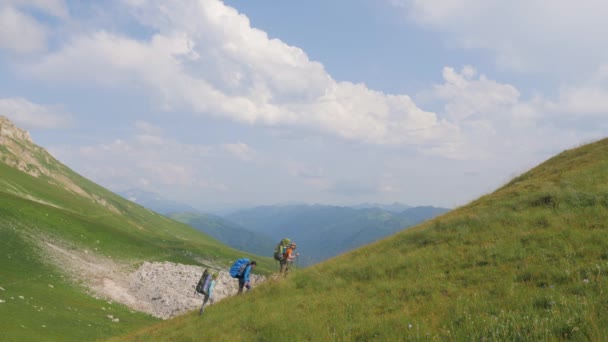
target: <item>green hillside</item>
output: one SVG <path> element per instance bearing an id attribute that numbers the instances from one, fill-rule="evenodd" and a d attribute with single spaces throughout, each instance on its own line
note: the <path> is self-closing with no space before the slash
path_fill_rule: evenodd
<path id="1" fill-rule="evenodd" d="M 169 261 L 197 265 L 210 265 L 228 268 L 231 262 L 238 257 L 253 255 L 232 249 L 184 224 L 174 221 L 126 200 L 76 174 L 29 140 L 25 134 L 0 116 L 0 341 L 79 340 L 94 340 L 130 331 L 157 321 L 154 317 L 132 311 L 125 306 L 95 298 L 87 293 L 84 287 L 71 281 L 62 269 L 47 259 L 42 247 L 48 242 L 60 245 L 71 251 L 81 251 L 106 257 L 118 263 L 135 267 L 145 261 Z M 259 262 L 258 274 L 268 274 L 275 264 L 268 258 L 255 257 Z M 109 316 L 120 318 L 120 324 L 113 323 Z"/>
<path id="2" fill-rule="evenodd" d="M 204 317 L 187 315 L 126 335 L 120 340 L 157 341 L 179 341 L 200 340 L 205 336 L 214 341 L 302 341 L 407 341 L 424 340 L 469 341 L 489 340 L 510 341 L 561 340 L 567 339 L 602 341 L 608 340 L 608 206 L 608 139 L 564 152 L 510 182 L 493 193 L 439 217 L 380 241 L 297 272 L 286 279 L 266 283 L 248 295 L 231 298 L 209 308 Z"/>

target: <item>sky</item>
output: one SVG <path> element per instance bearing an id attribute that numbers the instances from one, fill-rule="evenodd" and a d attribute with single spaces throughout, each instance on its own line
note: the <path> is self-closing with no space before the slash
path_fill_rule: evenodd
<path id="1" fill-rule="evenodd" d="M 559 152 L 608 136 L 608 37 L 605 32 L 608 2 L 597 0 L 347 0 L 272 1 L 268 0 L 109 0 L 105 1 L 59 0 L 1 0 L 0 5 L 0 113 L 30 133 L 34 141 L 78 173 L 115 192 L 138 188 L 208 211 L 225 207 L 295 203 L 349 205 L 367 202 L 458 207 L 492 191 Z"/>

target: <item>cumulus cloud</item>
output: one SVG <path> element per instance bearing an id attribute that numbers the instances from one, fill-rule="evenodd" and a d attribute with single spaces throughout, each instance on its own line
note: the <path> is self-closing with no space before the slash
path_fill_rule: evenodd
<path id="1" fill-rule="evenodd" d="M 31 16 L 25 14 L 13 7 L 5 5 L 0 5 L 0 49 L 4 49 L 21 54 L 37 52 L 45 49 L 46 45 L 47 33 L 45 27 L 40 24 Z"/>
<path id="2" fill-rule="evenodd" d="M 68 8 L 64 0 L 4 0 L 0 6 L 0 49 L 4 49 L 19 54 L 25 54 L 39 52 L 45 50 L 50 33 L 49 29 L 37 19 L 35 15 L 48 15 L 62 20 L 69 17 Z"/>
<path id="3" fill-rule="evenodd" d="M 55 107 L 42 105 L 31 102 L 23 98 L 0 98 L 0 114 L 4 115 L 17 124 L 26 128 L 58 128 L 65 127 L 71 124 L 72 120 L 70 115 Z"/>
<path id="4" fill-rule="evenodd" d="M 191 111 L 200 115 L 213 115 L 248 124 L 299 127 L 345 138 L 375 144 L 415 144 L 419 146 L 456 146 L 458 138 L 458 128 L 432 113 L 419 108 L 410 97 L 404 94 L 391 95 L 369 89 L 363 84 L 335 81 L 324 69 L 323 64 L 310 60 L 302 49 L 288 45 L 277 39 L 270 39 L 266 33 L 251 26 L 248 18 L 217 0 L 181 1 L 140 0 L 126 2 L 132 15 L 155 32 L 146 39 L 134 38 L 124 34 L 99 31 L 86 35 L 77 35 L 57 51 L 46 56 L 37 64 L 28 66 L 30 75 L 49 79 L 93 82 L 114 86 L 140 86 L 154 93 L 159 105 L 167 111 Z"/>
<path id="5" fill-rule="evenodd" d="M 483 74 L 476 78 L 477 72 L 472 66 L 465 66 L 459 74 L 452 67 L 445 67 L 443 71 L 444 84 L 437 85 L 434 90 L 436 97 L 447 102 L 445 112 L 450 116 L 453 121 L 459 121 L 473 117 L 480 116 L 485 116 L 494 114 L 501 109 L 512 106 L 518 102 L 519 92 L 514 86 L 506 84 L 501 84 L 495 81 L 489 79 Z"/>
<path id="6" fill-rule="evenodd" d="M 608 44 L 604 31 L 605 19 L 608 14 L 608 3 L 602 0 L 591 0 L 583 2 L 564 0 L 555 0 L 551 1 L 535 0 L 504 1 L 498 0 L 388 0 L 392 5 L 403 8 L 409 19 L 427 28 L 445 33 L 448 40 L 453 41 L 464 48 L 486 49 L 495 53 L 497 63 L 504 67 L 524 71 L 567 72 L 562 66 L 567 63 L 570 70 L 578 71 L 583 70 L 590 65 L 594 67 L 608 58 Z"/>
<path id="7" fill-rule="evenodd" d="M 429 148 L 425 152 L 440 155 L 450 154 L 455 159 L 493 159 L 506 153 L 524 155 L 547 153 L 547 146 L 553 146 L 553 153 L 581 142 L 604 137 L 606 126 L 603 122 L 608 113 L 608 75 L 606 68 L 600 67 L 593 77 L 578 84 L 564 87 L 555 99 L 537 95 L 526 99 L 521 97 L 520 92 L 515 86 L 490 79 L 471 66 L 467 66 L 458 71 L 450 67 L 444 68 L 443 83 L 433 86 L 431 97 L 443 104 L 444 110 L 438 114 L 447 118 L 460 129 L 461 138 L 460 145 Z M 572 129 L 573 122 L 586 129 Z"/>

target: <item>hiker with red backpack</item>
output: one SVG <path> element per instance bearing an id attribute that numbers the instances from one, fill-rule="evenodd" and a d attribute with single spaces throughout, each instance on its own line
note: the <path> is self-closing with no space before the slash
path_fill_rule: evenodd
<path id="1" fill-rule="evenodd" d="M 280 266 L 279 274 L 284 272 L 287 273 L 288 268 L 288 264 L 292 263 L 293 261 L 299 254 L 293 255 L 292 252 L 296 248 L 296 244 L 291 242 L 290 238 L 282 238 L 275 248 L 274 255 L 274 259 L 278 261 Z"/>
<path id="2" fill-rule="evenodd" d="M 289 270 L 289 267 L 299 255 L 299 253 L 293 253 L 297 246 L 295 242 L 291 242 L 287 247 L 283 256 L 283 258 L 280 262 L 280 273 L 284 273 L 286 276 Z"/>

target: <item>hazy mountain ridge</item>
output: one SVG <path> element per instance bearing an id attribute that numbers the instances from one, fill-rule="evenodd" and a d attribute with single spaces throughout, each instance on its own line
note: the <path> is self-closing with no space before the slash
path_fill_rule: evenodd
<path id="1" fill-rule="evenodd" d="M 284 237 L 288 237 L 297 242 L 301 253 L 301 263 L 306 265 L 320 261 L 385 237 L 408 227 L 449 211 L 445 208 L 425 207 L 416 207 L 407 209 L 399 213 L 394 213 L 378 208 L 367 208 L 357 209 L 349 207 L 317 205 L 294 205 L 292 206 L 263 206 L 245 209 L 228 214 L 225 218 L 251 230 L 273 237 L 277 241 Z"/>
<path id="2" fill-rule="evenodd" d="M 166 215 L 173 219 L 187 224 L 200 231 L 205 233 L 230 246 L 236 249 L 245 251 L 262 256 L 271 257 L 274 246 L 273 239 L 267 235 L 249 230 L 231 221 L 215 215 L 210 214 L 194 213 L 174 213 Z"/>
<path id="3" fill-rule="evenodd" d="M 295 204 L 271 205 L 234 209 L 224 216 L 200 212 L 187 204 L 165 199 L 159 194 L 139 189 L 131 189 L 119 193 L 124 197 L 157 212 L 187 224 L 205 233 L 234 248 L 263 256 L 271 256 L 275 245 L 282 234 L 289 236 L 300 243 L 300 250 L 306 250 L 301 259 L 302 265 L 318 262 L 338 254 L 371 242 L 417 223 L 444 213 L 450 209 L 429 206 L 421 207 L 414 207 L 398 203 L 387 204 L 373 203 L 365 203 L 353 206 L 342 206 Z M 242 219 L 241 224 L 234 222 Z"/>
<path id="4" fill-rule="evenodd" d="M 202 214 L 201 211 L 187 204 L 177 201 L 167 199 L 156 193 L 136 188 L 132 188 L 127 190 L 117 192 L 118 194 L 127 199 L 144 207 L 163 215 L 168 216 L 173 213 L 197 213 Z"/>

